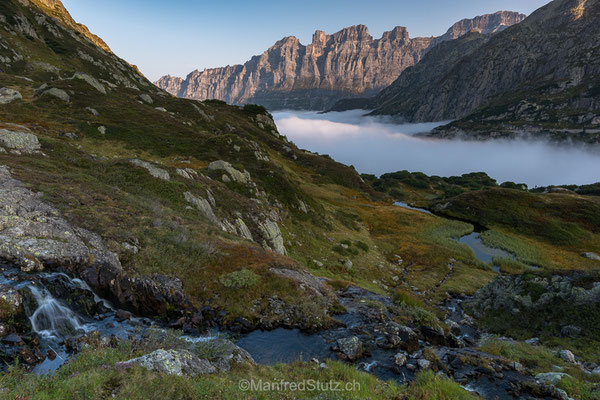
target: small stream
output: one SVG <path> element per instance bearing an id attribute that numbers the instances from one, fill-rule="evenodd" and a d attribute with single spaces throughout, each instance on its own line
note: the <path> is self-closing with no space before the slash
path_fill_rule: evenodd
<path id="1" fill-rule="evenodd" d="M 28 318 L 32 333 L 36 335 L 39 340 L 39 350 L 45 358 L 33 368 L 33 373 L 42 374 L 52 372 L 68 361 L 70 355 L 67 350 L 66 341 L 71 338 L 95 331 L 101 332 L 103 336 L 115 336 L 122 339 L 129 337 L 136 327 L 148 322 L 141 319 L 133 318 L 127 321 L 117 321 L 116 312 L 109 302 L 98 297 L 89 287 L 86 283 L 78 279 L 73 279 L 63 273 L 48 273 L 26 274 L 14 267 L 0 264 L 0 285 L 7 285 L 17 290 L 23 299 L 25 313 Z M 79 306 L 91 306 L 88 316 L 76 311 L 66 302 L 55 297 L 56 292 L 65 290 L 74 293 L 81 302 Z M 13 345 L 3 346 L 3 350 L 10 350 Z"/>
<path id="2" fill-rule="evenodd" d="M 393 304 L 389 297 L 376 294 L 353 286 L 338 294 L 339 301 L 345 307 L 346 313 L 334 317 L 341 322 L 340 326 L 308 335 L 296 329 L 276 329 L 269 331 L 255 331 L 237 337 L 237 345 L 249 352 L 258 364 L 288 363 L 300 360 L 307 361 L 316 359 L 320 362 L 330 359 L 337 359 L 339 354 L 332 350 L 338 340 L 355 336 L 363 343 L 364 353 L 356 363 L 357 368 L 373 374 L 383 380 L 393 379 L 403 384 L 414 379 L 418 362 L 423 357 L 422 352 L 429 344 L 420 340 L 415 343 L 416 349 L 404 352 L 407 358 L 406 364 L 397 366 L 394 358 L 400 350 L 397 344 L 390 345 L 389 337 L 402 328 L 394 320 L 394 316 L 389 311 Z M 43 273 L 27 274 L 14 267 L 0 264 L 0 285 L 9 285 L 21 294 L 25 310 L 33 335 L 39 339 L 39 346 L 34 346 L 40 357 L 32 372 L 39 374 L 53 373 L 73 355 L 67 343 L 74 338 L 98 330 L 102 336 L 125 339 L 140 334 L 145 329 L 152 329 L 152 321 L 133 317 L 129 320 L 118 319 L 116 310 L 106 301 L 98 297 L 85 282 L 70 277 L 62 273 Z M 471 319 L 463 313 L 460 299 L 451 299 L 441 306 L 448 320 L 452 321 L 454 335 L 464 344 L 458 347 L 434 346 L 434 351 L 447 362 L 464 354 L 480 354 L 470 346 L 476 345 L 480 336 Z M 465 375 L 465 387 L 481 394 L 491 394 L 501 399 L 513 399 L 506 391 L 509 383 L 491 379 L 479 373 L 472 374 L 472 368 L 466 367 L 453 372 Z M 216 337 L 213 332 L 202 335 L 181 337 L 189 341 L 199 341 L 210 340 Z M 15 343 L 6 343 L 6 338 L 1 341 L 3 352 L 12 347 L 16 347 Z M 381 304 L 382 308 L 373 308 L 374 303 Z"/>
<path id="3" fill-rule="evenodd" d="M 490 247 L 484 244 L 478 232 L 473 232 L 458 239 L 458 242 L 469 246 L 474 252 L 476 258 L 488 264 L 492 264 L 494 258 L 505 258 L 513 260 L 516 259 L 515 255 L 504 250 L 497 248 Z M 496 265 L 492 265 L 492 268 L 495 272 L 500 273 L 500 268 Z"/>
<path id="4" fill-rule="evenodd" d="M 483 231 L 476 229 L 475 231 L 456 239 L 460 243 L 466 245 L 472 249 L 477 260 L 479 260 L 487 264 L 490 264 L 493 271 L 497 273 L 501 273 L 499 265 L 493 265 L 493 258 L 504 258 L 512 260 L 516 260 L 516 255 L 505 250 L 488 246 L 484 244 L 480 236 Z M 428 210 L 421 208 L 413 207 L 403 202 L 395 202 L 394 205 L 404 208 L 421 212 L 431 215 L 436 215 Z M 532 266 L 528 266 L 531 270 L 536 270 L 540 267 Z"/>

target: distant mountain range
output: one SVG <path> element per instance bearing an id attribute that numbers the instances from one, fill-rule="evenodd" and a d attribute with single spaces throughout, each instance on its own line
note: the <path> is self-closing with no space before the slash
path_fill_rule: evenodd
<path id="1" fill-rule="evenodd" d="M 372 114 L 391 115 L 408 122 L 457 120 L 434 131 L 433 136 L 444 137 L 461 136 L 484 139 L 497 137 L 536 136 L 549 136 L 557 140 L 573 139 L 588 142 L 598 142 L 600 138 L 600 17 L 600 0 L 555 0 L 535 12 L 522 22 L 494 35 L 469 34 L 434 48 L 416 65 L 405 70 L 395 82 L 375 96 L 367 99 L 348 99 L 338 102 L 332 109 L 338 111 L 356 108 L 375 110 Z"/>
<path id="2" fill-rule="evenodd" d="M 453 40 L 473 31 L 485 34 L 501 31 L 524 20 L 525 15 L 514 12 L 503 11 L 457 22 L 441 37 L 420 37 L 411 39 L 406 28 L 398 27 L 384 33 L 380 39 L 373 39 L 365 25 L 351 26 L 329 36 L 324 31 L 316 31 L 310 44 L 305 46 L 294 36 L 283 38 L 262 54 L 254 57 L 243 65 L 237 65 L 191 72 L 185 79 L 165 75 L 154 84 L 176 96 L 200 100 L 217 99 L 233 104 L 257 103 L 272 109 L 302 109 L 321 110 L 326 109 L 342 98 L 371 96 L 394 82 L 403 71 L 419 62 L 423 56 L 440 43 Z"/>

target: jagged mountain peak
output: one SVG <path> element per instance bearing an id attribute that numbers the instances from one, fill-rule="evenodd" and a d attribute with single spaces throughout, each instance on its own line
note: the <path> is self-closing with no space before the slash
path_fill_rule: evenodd
<path id="1" fill-rule="evenodd" d="M 402 71 L 418 62 L 424 54 L 440 42 L 454 39 L 474 30 L 485 33 L 498 31 L 505 27 L 521 21 L 525 16 L 512 12 L 500 12 L 461 21 L 453 26 L 444 36 L 437 38 L 410 38 L 407 28 L 399 26 L 382 34 L 381 39 L 374 39 L 370 34 L 367 26 L 360 24 L 347 27 L 331 34 L 316 29 L 310 45 L 305 46 L 294 36 L 285 37 L 277 42 L 260 56 L 256 56 L 242 66 L 208 69 L 201 72 L 195 71 L 185 79 L 162 78 L 155 84 L 175 95 L 200 100 L 216 98 L 233 104 L 258 103 L 271 108 L 327 109 L 339 99 L 350 96 L 371 95 L 392 83 Z"/>

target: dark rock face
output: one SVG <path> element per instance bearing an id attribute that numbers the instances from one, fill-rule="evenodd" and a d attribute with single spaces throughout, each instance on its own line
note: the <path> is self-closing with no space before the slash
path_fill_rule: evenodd
<path id="1" fill-rule="evenodd" d="M 0 166 L 0 216 L 10 222 L 3 225 L 0 231 L 0 258 L 13 263 L 26 272 L 41 271 L 45 269 L 62 269 L 86 280 L 99 295 L 107 297 L 121 305 L 134 306 L 135 302 L 129 282 L 117 256 L 108 250 L 99 236 L 89 231 L 71 226 L 60 214 L 58 210 L 43 202 L 38 195 L 23 187 L 21 182 L 12 178 L 7 167 Z"/>
<path id="2" fill-rule="evenodd" d="M 486 33 L 500 30 L 507 26 L 520 22 L 525 16 L 514 12 L 501 12 L 461 21 L 450 28 L 446 34 L 437 38 L 410 38 L 405 27 L 397 27 L 385 33 L 380 39 L 373 39 L 365 25 L 351 26 L 329 36 L 324 31 L 316 31 L 311 44 L 304 46 L 293 36 L 282 39 L 260 56 L 256 56 L 244 64 L 192 72 L 184 79 L 166 76 L 157 81 L 156 85 L 176 96 L 201 100 L 216 98 L 233 104 L 256 103 L 264 105 L 271 109 L 328 109 L 340 98 L 374 95 L 378 90 L 391 84 L 406 68 L 416 64 L 429 49 L 441 42 L 454 39 L 474 30 Z"/>
<path id="3" fill-rule="evenodd" d="M 597 273 L 587 272 L 571 272 L 567 274 L 548 276 L 540 275 L 500 276 L 481 289 L 464 304 L 469 310 L 489 328 L 496 333 L 508 334 L 519 333 L 530 336 L 594 337 L 595 328 L 600 320 L 600 277 Z"/>
<path id="4" fill-rule="evenodd" d="M 142 315 L 151 316 L 158 315 L 172 317 L 179 315 L 180 312 L 185 309 L 192 310 L 193 307 L 184 292 L 182 282 L 176 278 L 172 278 L 162 275 L 154 275 L 150 277 L 146 276 L 133 279 L 134 289 L 136 293 L 138 302 L 138 310 Z"/>
<path id="5" fill-rule="evenodd" d="M 559 0 L 542 7 L 522 22 L 489 37 L 470 34 L 428 53 L 416 67 L 407 70 L 389 87 L 384 90 L 372 100 L 378 114 L 394 115 L 411 122 L 438 121 L 465 118 L 447 128 L 440 128 L 435 135 L 446 137 L 461 135 L 473 136 L 476 129 L 493 130 L 495 136 L 507 136 L 509 131 L 518 131 L 523 125 L 542 126 L 549 124 L 556 127 L 575 126 L 594 129 L 600 126 L 600 96 L 598 90 L 600 67 L 600 53 L 597 47 L 600 30 L 596 20 L 600 12 L 600 1 Z"/>
<path id="6" fill-rule="evenodd" d="M 192 307 L 183 290 L 181 281 L 164 276 L 142 277 L 131 279 L 123 269 L 117 256 L 108 249 L 99 236 L 89 231 L 72 226 L 56 209 L 41 200 L 40 196 L 25 188 L 22 183 L 12 177 L 8 168 L 0 165 L 0 218 L 8 222 L 0 226 L 0 259 L 14 264 L 26 272 L 50 270 L 66 272 L 82 279 L 101 297 L 108 299 L 116 305 L 143 315 L 173 317 Z M 83 315 L 90 315 L 96 312 L 94 299 L 84 297 L 85 291 L 76 289 L 60 275 L 55 275 L 48 286 L 56 297 L 63 299 Z"/>

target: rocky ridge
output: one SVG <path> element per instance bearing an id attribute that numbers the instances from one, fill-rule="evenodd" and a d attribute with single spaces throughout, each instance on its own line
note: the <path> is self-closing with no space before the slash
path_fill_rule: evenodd
<path id="1" fill-rule="evenodd" d="M 473 30 L 485 33 L 498 31 L 521 21 L 526 16 L 513 12 L 500 12 L 461 21 L 454 25 L 442 36 L 435 38 L 410 38 L 406 28 L 400 26 L 384 33 L 380 39 L 373 39 L 365 25 L 351 26 L 329 36 L 323 31 L 315 31 L 311 44 L 305 46 L 294 36 L 283 38 L 261 55 L 253 58 L 245 64 L 192 72 L 184 79 L 168 76 L 163 77 L 154 84 L 176 96 L 200 100 L 217 99 L 233 104 L 257 103 L 272 109 L 292 108 L 297 109 L 326 109 L 342 97 L 373 94 L 392 83 L 406 68 L 415 64 L 433 47 L 439 43 L 457 38 Z"/>
<path id="2" fill-rule="evenodd" d="M 412 122 L 458 120 L 433 132 L 436 137 L 460 137 L 482 139 L 499 137 L 538 136 L 547 135 L 560 140 L 571 138 L 582 141 L 597 142 L 600 127 L 598 89 L 598 76 L 600 69 L 600 56 L 596 45 L 600 34 L 596 21 L 600 11 L 599 1 L 560 0 L 552 2 L 536 11 L 522 22 L 506 29 L 488 38 L 478 38 L 474 35 L 464 36 L 427 54 L 419 64 L 404 71 L 396 81 L 373 98 L 357 104 L 350 101 L 337 105 L 336 109 L 361 108 L 374 108 L 374 114 L 394 116 L 402 120 Z"/>

